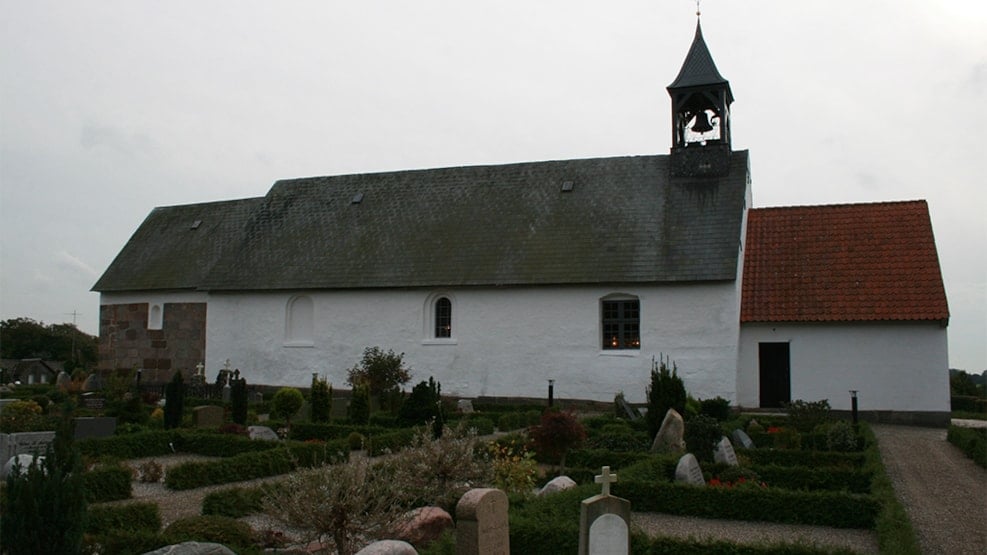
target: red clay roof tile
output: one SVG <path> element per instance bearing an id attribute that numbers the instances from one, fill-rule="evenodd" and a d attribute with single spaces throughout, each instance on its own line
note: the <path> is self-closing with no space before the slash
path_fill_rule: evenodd
<path id="1" fill-rule="evenodd" d="M 895 320 L 948 320 L 949 312 L 926 201 L 881 202 L 880 203 L 750 209 L 749 213 L 743 279 L 741 322 L 868 321 Z"/>

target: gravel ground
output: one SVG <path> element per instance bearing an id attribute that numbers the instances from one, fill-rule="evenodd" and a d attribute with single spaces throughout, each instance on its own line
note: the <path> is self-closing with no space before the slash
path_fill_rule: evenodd
<path id="1" fill-rule="evenodd" d="M 873 425 L 883 461 L 899 499 L 903 504 L 914 527 L 924 555 L 954 554 L 984 555 L 987 551 L 987 470 L 976 465 L 945 439 L 946 431 L 942 429 L 881 425 Z"/>

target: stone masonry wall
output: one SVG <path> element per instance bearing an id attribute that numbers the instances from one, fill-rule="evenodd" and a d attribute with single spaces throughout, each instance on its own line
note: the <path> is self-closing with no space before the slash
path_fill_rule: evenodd
<path id="1" fill-rule="evenodd" d="M 137 368 L 145 369 L 141 378 L 154 382 L 167 381 L 175 369 L 189 373 L 201 362 L 205 361 L 206 303 L 163 303 L 162 330 L 148 330 L 149 303 L 128 303 L 124 304 L 100 305 L 99 366 L 102 370 L 131 370 Z"/>

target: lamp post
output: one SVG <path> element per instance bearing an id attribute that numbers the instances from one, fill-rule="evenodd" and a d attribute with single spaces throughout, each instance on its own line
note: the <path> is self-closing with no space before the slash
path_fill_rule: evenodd
<path id="1" fill-rule="evenodd" d="M 554 403 L 554 385 L 555 379 L 548 379 L 548 407 L 552 407 Z"/>
<path id="2" fill-rule="evenodd" d="M 852 421 L 855 427 L 858 423 L 858 403 L 857 396 L 858 390 L 849 390 L 851 401 Z"/>

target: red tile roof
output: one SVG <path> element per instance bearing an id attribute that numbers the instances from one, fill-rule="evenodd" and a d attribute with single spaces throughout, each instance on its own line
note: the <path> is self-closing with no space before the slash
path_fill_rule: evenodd
<path id="1" fill-rule="evenodd" d="M 788 207 L 753 209 L 749 211 L 742 296 L 741 322 L 872 321 L 903 320 L 948 320 L 949 313 L 928 208 L 925 200 L 863 204 Z"/>

